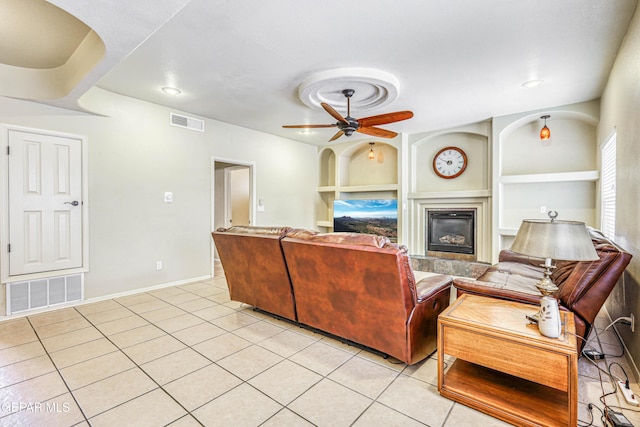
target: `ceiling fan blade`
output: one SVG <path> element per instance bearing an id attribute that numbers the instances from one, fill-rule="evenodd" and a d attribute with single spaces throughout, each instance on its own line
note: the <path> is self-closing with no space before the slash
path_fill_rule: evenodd
<path id="1" fill-rule="evenodd" d="M 412 118 L 414 114 L 410 111 L 400 111 L 396 112 L 389 113 L 357 119 L 361 127 L 365 127 L 374 126 L 396 122 Z"/>
<path id="2" fill-rule="evenodd" d="M 357 129 L 357 132 L 363 133 L 368 135 L 386 138 L 392 138 L 397 137 L 398 133 L 391 131 L 379 128 L 369 126 L 367 127 L 362 127 Z"/>
<path id="3" fill-rule="evenodd" d="M 321 106 L 333 117 L 337 120 L 346 124 L 350 123 L 332 107 L 328 104 L 324 103 L 321 103 Z"/>
<path id="4" fill-rule="evenodd" d="M 344 135 L 344 132 L 341 130 L 340 130 L 328 141 L 331 142 L 338 139 L 339 138 L 343 135 Z"/>
<path id="5" fill-rule="evenodd" d="M 334 124 L 311 124 L 307 125 L 284 125 L 281 127 L 286 128 L 328 128 L 335 127 L 338 125 Z"/>

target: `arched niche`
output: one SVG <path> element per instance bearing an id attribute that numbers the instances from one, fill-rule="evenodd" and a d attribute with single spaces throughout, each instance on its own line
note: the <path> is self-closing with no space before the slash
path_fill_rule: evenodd
<path id="1" fill-rule="evenodd" d="M 340 157 L 340 184 L 343 186 L 385 185 L 398 183 L 398 151 L 396 147 L 388 143 L 380 141 L 365 141 L 354 145 L 343 151 Z M 374 158 L 370 160 L 369 155 L 371 148 L 374 152 Z M 373 142 L 373 146 L 369 143 Z"/>
<path id="2" fill-rule="evenodd" d="M 572 111 L 552 111 L 544 114 L 550 115 L 546 122 L 551 132 L 551 138 L 547 141 L 542 141 L 539 136 L 540 130 L 543 126 L 542 113 L 535 113 L 524 116 L 505 127 L 499 134 L 499 175 L 503 176 L 565 172 L 573 172 L 597 169 L 597 155 L 596 132 L 597 120 L 593 117 L 584 113 Z"/>
<path id="3" fill-rule="evenodd" d="M 319 160 L 319 186 L 335 186 L 336 168 L 336 155 L 334 151 L 330 148 L 323 148 L 320 153 Z"/>
<path id="4" fill-rule="evenodd" d="M 412 163 L 413 179 L 412 184 L 413 192 L 430 192 L 453 191 L 486 190 L 489 185 L 488 174 L 488 136 L 480 133 L 465 131 L 451 131 L 431 135 L 415 143 L 412 148 Z M 468 161 L 467 167 L 463 174 L 453 179 L 444 179 L 436 175 L 433 169 L 433 160 L 436 154 L 442 149 L 451 146 L 460 148 L 466 153 Z"/>

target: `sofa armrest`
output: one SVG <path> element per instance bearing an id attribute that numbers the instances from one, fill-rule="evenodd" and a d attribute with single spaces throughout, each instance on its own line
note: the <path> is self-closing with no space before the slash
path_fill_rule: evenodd
<path id="1" fill-rule="evenodd" d="M 453 285 L 456 288 L 458 296 L 467 293 L 492 297 L 513 301 L 539 305 L 540 301 L 542 295 L 538 292 L 537 294 L 533 293 L 527 293 L 506 288 L 504 285 L 490 282 L 460 278 L 454 278 Z"/>
<path id="2" fill-rule="evenodd" d="M 416 297 L 417 303 L 421 303 L 424 301 L 428 300 L 441 291 L 446 288 L 450 288 L 452 281 L 452 277 L 450 276 L 437 274 L 439 275 L 428 276 L 422 279 L 416 283 Z"/>

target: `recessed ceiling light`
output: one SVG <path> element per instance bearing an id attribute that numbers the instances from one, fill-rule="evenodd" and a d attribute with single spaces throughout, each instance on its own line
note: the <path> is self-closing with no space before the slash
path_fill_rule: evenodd
<path id="1" fill-rule="evenodd" d="M 178 89 L 173 87 L 164 87 L 163 86 L 162 91 L 170 95 L 178 95 L 182 93 L 181 90 Z"/>
<path id="2" fill-rule="evenodd" d="M 533 88 L 538 86 L 542 84 L 543 82 L 543 80 L 530 80 L 523 83 L 522 86 L 526 88 Z"/>

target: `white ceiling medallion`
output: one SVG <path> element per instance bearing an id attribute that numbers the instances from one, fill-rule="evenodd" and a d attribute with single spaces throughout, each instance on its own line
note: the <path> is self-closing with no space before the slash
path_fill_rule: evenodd
<path id="1" fill-rule="evenodd" d="M 374 69 L 364 68 L 341 68 L 320 72 L 312 75 L 303 81 L 299 87 L 299 97 L 304 104 L 314 109 L 322 109 L 320 104 L 324 102 L 336 109 L 347 111 L 347 101 L 342 91 L 346 89 L 353 89 L 355 93 L 351 99 L 351 110 L 356 111 L 364 111 L 385 106 L 396 100 L 399 94 L 399 82 L 397 78 L 389 73 Z"/>

